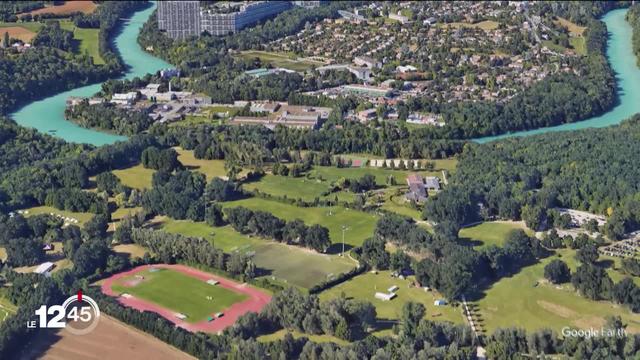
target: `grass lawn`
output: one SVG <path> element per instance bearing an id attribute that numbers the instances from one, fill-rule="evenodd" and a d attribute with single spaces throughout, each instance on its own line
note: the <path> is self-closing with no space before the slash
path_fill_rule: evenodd
<path id="1" fill-rule="evenodd" d="M 300 61 L 295 59 L 295 56 L 290 56 L 287 54 L 252 50 L 250 51 L 245 51 L 237 56 L 247 59 L 259 58 L 263 65 L 270 64 L 275 67 L 279 67 L 301 72 L 308 70 L 315 66 L 319 66 L 323 65 L 322 63 L 305 60 Z"/>
<path id="2" fill-rule="evenodd" d="M 150 189 L 152 186 L 152 177 L 155 171 L 155 170 L 145 168 L 140 164 L 126 169 L 114 170 L 113 173 L 115 175 L 120 179 L 123 184 L 132 188 L 139 189 Z"/>
<path id="3" fill-rule="evenodd" d="M 179 148 L 173 148 L 179 153 L 178 159 L 183 165 L 192 171 L 196 171 L 205 175 L 208 182 L 215 177 L 220 177 L 227 178 L 227 173 L 224 167 L 224 160 L 204 160 L 195 158 L 193 151 L 186 150 Z"/>
<path id="4" fill-rule="evenodd" d="M 79 47 L 78 49 L 80 54 L 84 54 L 86 52 L 93 57 L 94 64 L 106 64 L 100 55 L 99 48 L 99 29 L 92 29 L 78 28 L 70 20 L 66 20 L 60 22 L 62 28 L 73 32 L 75 40 L 79 41 Z"/>
<path id="5" fill-rule="evenodd" d="M 293 246 L 289 246 L 264 239 L 254 238 L 238 233 L 229 225 L 222 227 L 211 227 L 204 223 L 185 220 L 176 220 L 165 218 L 162 222 L 162 229 L 171 233 L 178 233 L 186 236 L 199 237 L 209 240 L 216 247 L 226 252 L 240 251 L 252 254 L 255 264 L 262 270 L 267 271 L 264 276 L 277 278 L 283 282 L 303 288 L 308 288 L 332 276 L 351 270 L 355 265 L 353 261 L 334 255 L 319 254 L 309 250 Z"/>
<path id="6" fill-rule="evenodd" d="M 203 281 L 176 271 L 165 269 L 160 269 L 155 272 L 143 271 L 136 274 L 144 276 L 144 280 L 133 286 L 127 286 L 127 281 L 135 280 L 134 276 L 122 278 L 112 286 L 113 290 L 120 294 L 125 293 L 147 300 L 187 316 L 186 322 L 198 322 L 217 312 L 222 311 L 230 306 L 247 298 L 245 295 L 217 286 L 210 285 Z M 207 300 L 206 296 L 213 296 L 213 301 Z"/>
<path id="7" fill-rule="evenodd" d="M 586 50 L 585 39 L 584 37 L 570 37 L 569 42 L 577 54 L 584 55 L 586 54 Z"/>
<path id="8" fill-rule="evenodd" d="M 212 227 L 203 222 L 195 222 L 188 220 L 177 220 L 166 218 L 162 220 L 161 228 L 165 231 L 171 233 L 181 234 L 185 236 L 203 238 L 214 244 L 215 248 L 219 248 L 228 253 L 237 250 L 249 248 L 253 249 L 258 245 L 265 243 L 267 241 L 256 238 L 251 238 L 237 232 L 229 225 L 221 227 Z"/>
<path id="9" fill-rule="evenodd" d="M 17 309 L 18 308 L 14 305 L 6 298 L 0 292 L 0 323 L 4 322 L 8 316 L 16 313 Z"/>
<path id="10" fill-rule="evenodd" d="M 583 35 L 583 34 L 586 29 L 586 27 L 582 26 L 580 26 L 566 19 L 558 16 L 554 22 L 559 25 L 564 27 L 574 36 L 579 36 Z"/>
<path id="11" fill-rule="evenodd" d="M 589 300 L 577 294 L 569 283 L 558 287 L 543 280 L 544 266 L 557 256 L 551 256 L 534 265 L 524 268 L 517 274 L 509 278 L 504 278 L 487 290 L 485 296 L 475 303 L 479 306 L 484 329 L 490 333 L 500 327 L 521 327 L 531 331 L 546 327 L 559 332 L 564 325 L 579 328 L 599 328 L 604 325 L 606 316 L 620 316 L 627 325 L 627 332 L 640 332 L 640 317 L 624 307 L 610 302 Z M 573 258 L 574 250 L 558 250 L 562 260 L 567 262 L 573 270 L 576 264 Z"/>
<path id="12" fill-rule="evenodd" d="M 324 301 L 341 296 L 343 292 L 346 297 L 370 302 L 376 307 L 378 324 L 374 334 L 379 335 L 391 335 L 391 326 L 399 320 L 403 305 L 409 301 L 422 303 L 426 308 L 426 318 L 435 321 L 449 321 L 461 324 L 464 320 L 462 315 L 461 308 L 448 305 L 444 306 L 434 306 L 434 301 L 442 297 L 435 291 L 426 292 L 421 288 L 408 286 L 413 282 L 413 277 L 403 280 L 391 277 L 389 271 L 382 271 L 377 274 L 368 272 L 357 276 L 350 280 L 320 293 L 320 299 Z M 389 301 L 384 301 L 374 298 L 375 292 L 387 292 L 387 289 L 394 285 L 400 288 L 396 291 L 397 297 Z"/>
<path id="13" fill-rule="evenodd" d="M 4 262 L 5 261 L 7 260 L 7 253 L 5 248 L 4 247 L 0 247 L 0 260 Z"/>
<path id="14" fill-rule="evenodd" d="M 242 206 L 254 210 L 260 210 L 272 213 L 274 216 L 287 220 L 302 219 L 307 225 L 318 224 L 323 225 L 329 229 L 331 241 L 335 244 L 342 243 L 342 225 L 350 227 L 345 233 L 345 243 L 354 246 L 360 246 L 365 239 L 372 236 L 378 217 L 368 213 L 336 206 L 331 208 L 319 207 L 301 208 L 296 206 L 274 201 L 258 198 L 249 198 L 241 200 L 223 203 L 223 207 L 233 207 Z"/>
<path id="15" fill-rule="evenodd" d="M 130 259 L 138 258 L 142 258 L 148 250 L 141 246 L 136 244 L 121 244 L 113 247 L 113 251 L 118 254 L 122 254 Z"/>
<path id="16" fill-rule="evenodd" d="M 135 214 L 143 209 L 140 207 L 127 208 L 121 207 L 112 212 L 111 216 L 113 221 L 117 222 L 121 220 L 127 215 Z"/>
<path id="17" fill-rule="evenodd" d="M 257 341 L 265 343 L 283 339 L 286 333 L 290 332 L 292 336 L 296 339 L 306 337 L 310 340 L 316 343 L 325 343 L 332 342 L 337 344 L 344 345 L 348 344 L 349 342 L 333 336 L 331 335 L 320 335 L 308 334 L 300 333 L 296 331 L 289 331 L 282 329 L 278 331 L 271 334 L 259 336 L 257 339 Z"/>
<path id="18" fill-rule="evenodd" d="M 514 230 L 521 229 L 525 230 L 529 235 L 533 235 L 531 231 L 527 229 L 523 223 L 519 222 L 495 221 L 497 222 L 485 222 L 474 226 L 461 229 L 459 233 L 461 240 L 470 242 L 474 245 L 483 246 L 493 245 L 502 246 L 504 243 L 509 233 Z"/>
<path id="19" fill-rule="evenodd" d="M 36 207 L 25 209 L 29 214 L 22 214 L 27 217 L 35 215 L 44 214 L 49 214 L 51 213 L 65 217 L 73 218 L 79 220 L 77 225 L 82 226 L 92 218 L 93 218 L 94 214 L 90 213 L 83 213 L 66 211 L 47 206 L 39 206 Z"/>
<path id="20" fill-rule="evenodd" d="M 404 198 L 403 191 L 401 191 L 397 195 L 394 190 L 393 193 L 389 195 L 385 194 L 385 199 L 384 203 L 381 208 L 398 214 L 412 218 L 417 221 L 422 220 L 422 215 L 421 211 L 413 208 L 406 202 Z"/>
<path id="21" fill-rule="evenodd" d="M 355 263 L 349 259 L 334 255 L 320 254 L 310 250 L 285 245 L 273 242 L 266 242 L 255 247 L 254 261 L 258 267 L 270 271 L 265 277 L 274 277 L 286 283 L 307 289 L 325 280 L 327 280 L 341 273 L 349 271 L 355 267 Z"/>

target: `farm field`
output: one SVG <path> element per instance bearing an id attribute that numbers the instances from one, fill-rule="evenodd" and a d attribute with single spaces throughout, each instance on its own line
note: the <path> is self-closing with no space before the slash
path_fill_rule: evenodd
<path id="1" fill-rule="evenodd" d="M 164 219 L 161 226 L 163 230 L 172 233 L 177 233 L 187 236 L 204 238 L 213 243 L 214 246 L 226 252 L 240 251 L 253 254 L 253 260 L 261 271 L 266 271 L 265 277 L 274 277 L 283 282 L 303 288 L 308 288 L 332 276 L 349 271 L 356 265 L 353 261 L 334 255 L 319 254 L 309 250 L 277 243 L 269 240 L 249 237 L 237 232 L 229 225 L 222 227 L 211 227 L 204 223 L 181 220 Z"/>
<path id="2" fill-rule="evenodd" d="M 629 310 L 625 307 L 604 301 L 593 301 L 578 295 L 570 284 L 564 284 L 560 286 L 553 285 L 544 280 L 544 266 L 558 256 L 551 256 L 534 265 L 526 267 L 514 276 L 502 279 L 486 291 L 484 297 L 474 303 L 479 306 L 484 329 L 489 333 L 500 327 L 521 327 L 529 331 L 537 330 L 545 327 L 560 332 L 562 327 L 567 326 L 578 328 L 599 328 L 604 325 L 606 316 L 620 316 L 627 325 L 627 331 L 631 333 L 640 332 L 640 317 Z M 576 251 L 566 249 L 556 252 L 561 255 L 561 260 L 566 261 L 573 271 L 576 265 L 573 256 Z"/>
<path id="3" fill-rule="evenodd" d="M 286 54 L 277 53 L 261 51 L 245 51 L 237 55 L 244 59 L 250 59 L 259 58 L 263 65 L 270 64 L 274 66 L 302 72 L 310 69 L 315 66 L 320 66 L 324 65 L 323 63 L 304 60 L 301 61 L 291 58 Z"/>
<path id="4" fill-rule="evenodd" d="M 59 215 L 63 217 L 72 218 L 78 220 L 78 224 L 77 225 L 82 227 L 87 222 L 93 218 L 94 214 L 90 213 L 73 212 L 62 210 L 57 209 L 53 207 L 45 206 L 39 206 L 25 209 L 29 214 L 22 214 L 26 217 L 42 214 L 52 214 Z"/>
<path id="5" fill-rule="evenodd" d="M 147 270 L 142 271 L 136 274 L 143 276 L 142 280 L 137 279 L 133 276 L 119 279 L 111 288 L 119 294 L 127 293 L 169 309 L 187 315 L 186 321 L 192 323 L 204 320 L 207 316 L 225 309 L 238 302 L 245 300 L 246 296 L 221 287 L 208 284 L 203 281 L 179 272 L 167 269 L 158 269 L 154 272 Z M 207 295 L 213 297 L 213 301 L 207 299 Z"/>
<path id="6" fill-rule="evenodd" d="M 28 43 L 35 37 L 37 32 L 42 25 L 43 24 L 37 23 L 12 23 L 0 22 L 0 35 L 4 36 L 5 33 L 8 33 L 10 38 L 16 38 Z"/>
<path id="7" fill-rule="evenodd" d="M 103 313 L 99 323 L 95 330 L 89 334 L 81 336 L 73 335 L 67 331 L 61 330 L 57 332 L 41 332 L 36 339 L 23 358 L 28 359 L 42 358 L 47 359 L 86 360 L 121 359 L 132 359 L 136 358 L 160 360 L 181 360 L 196 359 L 150 335 L 122 323 L 115 319 L 108 316 Z"/>
<path id="8" fill-rule="evenodd" d="M 459 233 L 460 239 L 473 245 L 485 247 L 485 246 L 494 245 L 501 247 L 504 243 L 509 233 L 514 230 L 521 229 L 526 231 L 529 235 L 533 235 L 532 231 L 526 228 L 526 226 L 521 222 L 494 221 L 496 222 L 487 222 L 461 229 Z"/>
<path id="9" fill-rule="evenodd" d="M 115 175 L 120 179 L 123 184 L 132 188 L 139 189 L 147 189 L 151 188 L 152 184 L 152 177 L 155 170 L 145 168 L 140 164 L 126 169 L 114 170 L 113 173 Z"/>
<path id="10" fill-rule="evenodd" d="M 301 208 L 294 205 L 254 197 L 240 200 L 222 203 L 224 207 L 235 207 L 242 206 L 254 210 L 260 210 L 269 212 L 278 217 L 287 220 L 301 219 L 308 225 L 319 224 L 328 228 L 330 233 L 330 238 L 334 244 L 338 244 L 342 242 L 342 225 L 347 226 L 349 228 L 345 233 L 345 243 L 352 246 L 360 246 L 366 238 L 372 236 L 378 217 L 372 214 L 337 206 L 332 208 L 318 207 Z"/>
<path id="11" fill-rule="evenodd" d="M 64 3 L 60 5 L 54 6 L 48 6 L 25 13 L 21 14 L 22 15 L 29 14 L 34 15 L 39 14 L 50 13 L 62 15 L 67 14 L 71 14 L 75 12 L 81 12 L 86 14 L 91 13 L 98 7 L 93 1 L 87 1 L 75 0 L 73 1 L 64 1 Z"/>
<path id="12" fill-rule="evenodd" d="M 462 308 L 449 306 L 434 306 L 434 301 L 441 298 L 437 292 L 432 291 L 428 292 L 418 287 L 409 287 L 413 281 L 413 277 L 404 280 L 391 277 L 389 271 L 381 271 L 377 274 L 369 272 L 359 275 L 320 294 L 320 300 L 325 301 L 338 297 L 343 293 L 349 298 L 367 301 L 371 302 L 376 308 L 378 319 L 378 327 L 375 331 L 374 335 L 390 335 L 392 326 L 399 320 L 403 305 L 410 301 L 421 303 L 426 307 L 426 318 L 433 321 L 448 321 L 456 323 L 463 323 Z M 387 289 L 394 285 L 400 288 L 396 291 L 397 297 L 389 301 L 384 301 L 374 298 L 375 292 L 387 292 Z"/>

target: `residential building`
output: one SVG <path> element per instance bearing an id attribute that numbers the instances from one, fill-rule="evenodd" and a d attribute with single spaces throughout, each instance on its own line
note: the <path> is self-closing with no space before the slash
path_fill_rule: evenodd
<path id="1" fill-rule="evenodd" d="M 359 66 L 366 66 L 371 69 L 375 68 L 379 68 L 382 66 L 381 63 L 370 57 L 366 56 L 358 56 L 353 59 L 353 63 Z"/>
<path id="2" fill-rule="evenodd" d="M 191 36 L 199 36 L 201 32 L 200 11 L 200 1 L 159 1 L 157 13 L 158 29 L 166 31 L 168 36 L 174 39 L 178 39 L 182 40 Z"/>
<path id="3" fill-rule="evenodd" d="M 432 176 L 430 177 L 425 177 L 424 182 L 425 187 L 429 190 L 433 190 L 437 191 L 440 190 L 440 180 L 438 177 Z"/>
<path id="4" fill-rule="evenodd" d="M 224 1 L 218 2 L 206 8 L 201 7 L 201 1 L 158 1 L 158 26 L 160 30 L 165 30 L 169 37 L 182 40 L 192 36 L 198 36 L 205 31 L 212 35 L 219 36 L 237 32 L 245 27 L 256 23 L 263 19 L 277 14 L 288 9 L 292 6 L 291 1 L 250 1 L 236 2 Z"/>
<path id="5" fill-rule="evenodd" d="M 293 5 L 306 8 L 313 8 L 321 6 L 329 1 L 327 0 L 307 0 L 303 1 L 293 1 Z"/>
<path id="6" fill-rule="evenodd" d="M 376 118 L 377 116 L 377 110 L 374 108 L 370 109 L 368 109 L 358 112 L 357 117 L 360 122 L 365 123 Z"/>
<path id="7" fill-rule="evenodd" d="M 405 194 L 405 198 L 409 201 L 414 201 L 418 203 L 426 201 L 428 194 L 427 194 L 422 176 L 416 173 L 411 173 L 407 178 L 407 183 L 409 187 L 409 192 Z"/>

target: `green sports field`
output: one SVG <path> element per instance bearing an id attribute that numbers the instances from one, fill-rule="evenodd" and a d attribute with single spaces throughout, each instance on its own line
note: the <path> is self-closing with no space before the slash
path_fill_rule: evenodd
<path id="1" fill-rule="evenodd" d="M 141 275 L 145 278 L 133 286 L 127 286 L 127 282 L 136 280 L 134 276 L 127 277 L 120 279 L 113 285 L 112 289 L 119 294 L 127 293 L 139 298 L 149 301 L 173 311 L 187 315 L 186 321 L 192 323 L 204 320 L 210 315 L 228 308 L 235 303 L 245 300 L 246 296 L 221 287 L 208 284 L 206 282 L 179 272 L 167 269 L 160 269 L 154 273 L 147 270 L 139 272 L 135 275 Z M 211 296 L 214 300 L 208 300 L 206 296 Z"/>
<path id="2" fill-rule="evenodd" d="M 275 216 L 287 220 L 301 219 L 308 225 L 319 224 L 328 228 L 331 240 L 334 244 L 338 244 L 342 242 L 342 226 L 345 225 L 349 228 L 345 233 L 345 244 L 359 247 L 365 239 L 372 236 L 378 217 L 372 214 L 336 206 L 331 208 L 323 207 L 315 207 L 303 208 L 275 201 L 258 198 L 249 198 L 241 200 L 223 203 L 223 207 L 235 207 L 242 206 L 254 210 L 260 210 L 272 213 Z"/>
<path id="3" fill-rule="evenodd" d="M 78 41 L 79 45 L 78 49 L 80 54 L 88 53 L 93 59 L 94 64 L 106 64 L 100 55 L 99 48 L 99 29 L 81 28 L 76 27 L 72 21 L 65 20 L 60 22 L 61 28 L 73 32 L 74 39 Z"/>
<path id="4" fill-rule="evenodd" d="M 231 226 L 217 227 L 211 227 L 204 223 L 185 220 L 175 220 L 166 218 L 162 220 L 161 228 L 165 231 L 193 237 L 200 237 L 209 241 L 216 247 L 228 253 L 236 251 L 252 254 L 253 260 L 260 270 L 267 272 L 263 276 L 270 278 L 274 277 L 281 282 L 299 287 L 308 289 L 314 285 L 331 277 L 349 271 L 356 266 L 352 260 L 334 255 L 321 254 L 305 249 L 293 246 L 289 246 L 264 239 L 249 237 L 235 231 Z"/>

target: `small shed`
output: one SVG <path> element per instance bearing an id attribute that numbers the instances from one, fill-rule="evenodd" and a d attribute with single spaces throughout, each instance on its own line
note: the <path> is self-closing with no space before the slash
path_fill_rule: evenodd
<path id="1" fill-rule="evenodd" d="M 447 304 L 446 300 L 442 299 L 437 299 L 439 300 L 435 300 L 434 303 L 435 306 L 443 306 Z"/>
<path id="2" fill-rule="evenodd" d="M 219 281 L 212 279 L 210 279 L 206 281 L 206 283 L 211 285 L 215 285 L 219 284 Z"/>
<path id="3" fill-rule="evenodd" d="M 396 292 L 399 288 L 398 286 L 394 285 L 392 286 L 389 288 L 388 287 L 388 292 L 391 293 L 392 293 Z"/>

